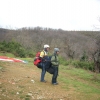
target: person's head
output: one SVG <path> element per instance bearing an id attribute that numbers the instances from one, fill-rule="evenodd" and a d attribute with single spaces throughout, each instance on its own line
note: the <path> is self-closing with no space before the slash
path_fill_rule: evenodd
<path id="1" fill-rule="evenodd" d="M 47 51 L 49 50 L 50 46 L 47 44 L 44 45 L 44 50 Z"/>
<path id="2" fill-rule="evenodd" d="M 60 52 L 59 48 L 54 48 L 54 54 L 59 54 L 59 50 Z"/>

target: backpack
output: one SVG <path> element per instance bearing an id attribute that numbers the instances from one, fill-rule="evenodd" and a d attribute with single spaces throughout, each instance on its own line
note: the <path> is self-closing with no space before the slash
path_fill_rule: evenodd
<path id="1" fill-rule="evenodd" d="M 37 52 L 35 58 L 33 62 L 35 66 L 37 66 L 39 68 L 43 67 L 42 66 L 41 61 L 42 63 L 42 59 L 40 57 L 40 53 L 42 52 Z M 44 52 L 43 50 L 44 54 L 46 53 Z"/>
<path id="2" fill-rule="evenodd" d="M 42 60 L 40 58 L 40 53 L 42 52 L 37 52 L 35 58 L 33 62 L 36 67 Z"/>

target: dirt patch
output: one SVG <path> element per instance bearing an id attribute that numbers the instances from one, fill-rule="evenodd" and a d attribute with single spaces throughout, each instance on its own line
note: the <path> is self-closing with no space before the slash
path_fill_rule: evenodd
<path id="1" fill-rule="evenodd" d="M 59 82 L 59 80 L 58 79 L 59 85 L 52 85 L 51 82 L 52 75 L 48 73 L 46 73 L 45 80 L 48 82 L 44 83 L 40 82 L 40 79 L 41 69 L 36 68 L 35 66 L 21 63 L 8 63 L 10 62 L 3 64 L 3 68 L 4 69 L 0 70 L 0 100 L 81 100 L 85 100 L 81 98 L 82 96 L 82 94 L 76 92 L 74 88 L 75 87 L 69 87 L 69 89 L 63 88 L 66 84 L 62 83 L 64 82 Z"/>
<path id="2" fill-rule="evenodd" d="M 70 95 L 73 94 L 73 89 L 70 89 L 70 91 L 66 91 L 65 89 L 61 88 L 62 83 L 56 86 L 52 85 L 51 82 L 51 77 L 52 77 L 51 75 L 47 73 L 45 78 L 47 81 L 47 83 L 42 83 L 40 82 L 40 78 L 41 70 L 37 68 L 34 66 L 28 66 L 27 64 L 17 63 L 6 63 L 3 67 L 4 70 L 0 70 L 0 99 L 3 100 L 35 100 L 39 99 L 43 100 L 47 99 L 48 100 L 72 100 L 73 97 Z"/>

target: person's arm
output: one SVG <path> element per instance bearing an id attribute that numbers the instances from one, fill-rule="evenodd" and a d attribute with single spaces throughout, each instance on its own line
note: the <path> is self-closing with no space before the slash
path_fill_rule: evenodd
<path id="1" fill-rule="evenodd" d="M 40 54 L 40 59 L 44 62 L 45 61 L 44 56 L 45 56 L 45 52 L 43 50 Z"/>
<path id="2" fill-rule="evenodd" d="M 42 51 L 40 54 L 40 56 L 42 59 L 45 55 L 46 54 Z"/>

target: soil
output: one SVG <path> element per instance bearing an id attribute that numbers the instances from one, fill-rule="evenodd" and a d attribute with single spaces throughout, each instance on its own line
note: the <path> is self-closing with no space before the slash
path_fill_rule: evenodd
<path id="1" fill-rule="evenodd" d="M 3 65 L 1 65 L 2 69 L 0 69 L 0 100 L 81 100 L 76 97 L 81 94 L 75 92 L 73 87 L 69 87 L 69 89 L 64 88 L 65 83 L 60 83 L 59 81 L 59 85 L 52 85 L 51 82 L 52 75 L 48 73 L 46 73 L 45 80 L 47 81 L 46 83 L 40 82 L 40 79 L 41 69 L 38 69 L 36 66 L 32 65 L 25 64 L 21 63 L 11 63 L 8 62 Z"/>

